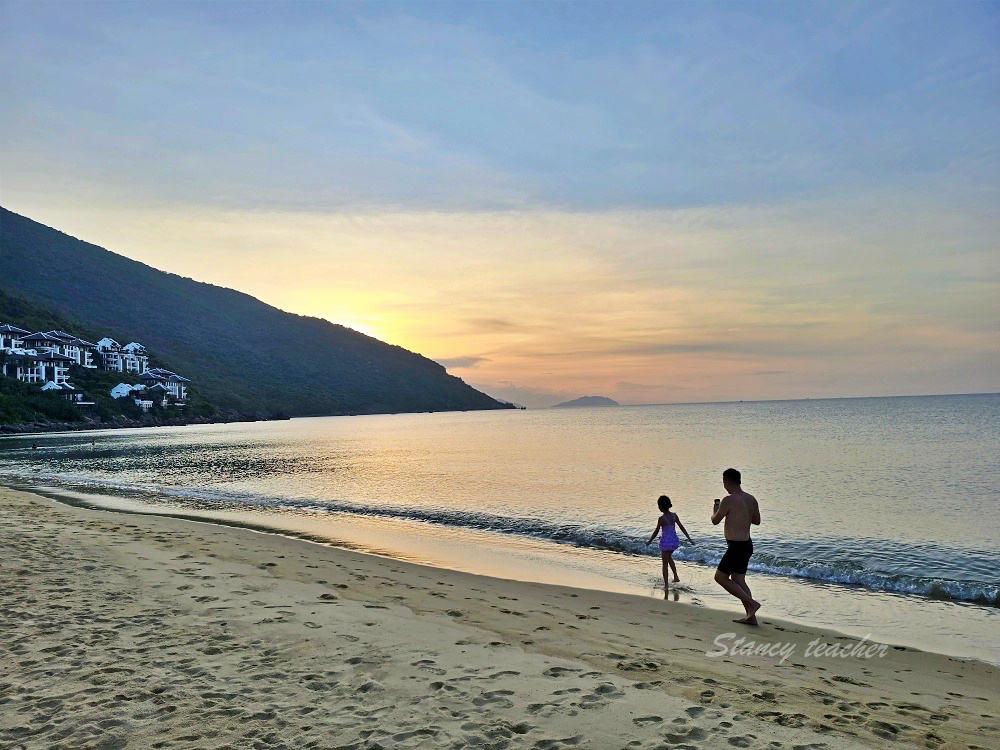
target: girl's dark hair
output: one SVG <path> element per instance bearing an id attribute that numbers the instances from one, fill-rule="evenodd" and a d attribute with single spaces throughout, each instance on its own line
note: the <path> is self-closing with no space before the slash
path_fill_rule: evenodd
<path id="1" fill-rule="evenodd" d="M 668 512 L 668 511 L 672 506 L 672 502 L 669 497 L 665 495 L 661 495 L 657 501 L 658 508 L 664 513 Z"/>

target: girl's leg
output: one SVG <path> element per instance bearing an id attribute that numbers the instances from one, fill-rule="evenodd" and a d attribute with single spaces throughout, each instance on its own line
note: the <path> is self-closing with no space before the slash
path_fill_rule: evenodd
<path id="1" fill-rule="evenodd" d="M 669 568 L 668 566 L 672 564 L 671 556 L 673 552 L 661 551 L 662 565 L 662 572 L 665 588 L 669 588 Z"/>
<path id="2" fill-rule="evenodd" d="M 670 568 L 673 573 L 673 582 L 679 582 L 679 575 L 678 577 L 676 566 L 672 558 L 673 551 L 669 551 L 664 553 L 665 556 Z M 666 570 L 664 570 L 664 574 L 666 574 Z"/>

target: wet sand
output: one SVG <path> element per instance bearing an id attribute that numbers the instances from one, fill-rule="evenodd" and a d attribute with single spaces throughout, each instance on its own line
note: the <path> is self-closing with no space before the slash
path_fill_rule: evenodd
<path id="1" fill-rule="evenodd" d="M 613 748 L 847 748 L 895 745 L 934 748 L 987 748 L 1000 731 L 1000 671 L 990 665 L 899 647 L 882 648 L 812 627 L 762 617 L 759 629 L 734 626 L 731 613 L 651 598 L 503 580 L 414 565 L 275 535 L 178 519 L 122 514 L 66 506 L 26 493 L 0 490 L 0 748 Z M 720 652 L 743 636 L 769 654 Z"/>

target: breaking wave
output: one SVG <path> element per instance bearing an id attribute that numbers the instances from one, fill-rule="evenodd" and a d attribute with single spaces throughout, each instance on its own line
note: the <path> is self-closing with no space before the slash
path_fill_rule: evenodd
<path id="1" fill-rule="evenodd" d="M 82 476 L 14 471 L 10 468 L 0 471 L 0 479 L 21 485 L 61 487 L 90 494 L 124 495 L 148 503 L 151 512 L 170 512 L 164 505 L 178 506 L 196 515 L 198 511 L 240 511 L 255 510 L 285 513 L 333 514 L 338 513 L 411 521 L 516 536 L 614 554 L 637 556 L 659 556 L 656 547 L 643 544 L 649 531 L 623 528 L 599 528 L 585 524 L 557 523 L 541 518 L 505 516 L 467 510 L 415 508 L 403 506 L 255 495 L 207 488 L 148 486 Z M 996 554 L 969 550 L 958 551 L 934 544 L 906 545 L 882 539 L 794 540 L 768 538 L 761 534 L 749 569 L 755 572 L 831 584 L 854 586 L 871 590 L 1000 607 L 1000 582 L 991 579 L 996 573 L 998 562 Z M 725 550 L 720 539 L 681 547 L 675 555 L 678 560 L 715 567 Z M 960 579 L 921 575 L 916 569 L 961 571 L 970 578 Z M 260 513 L 259 524 L 267 526 L 266 513 Z"/>

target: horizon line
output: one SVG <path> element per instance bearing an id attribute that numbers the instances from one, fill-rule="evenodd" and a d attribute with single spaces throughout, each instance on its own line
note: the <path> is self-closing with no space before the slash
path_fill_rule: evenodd
<path id="1" fill-rule="evenodd" d="M 809 397 L 782 399 L 747 399 L 722 401 L 664 402 L 640 403 L 619 403 L 620 407 L 664 406 L 691 405 L 712 405 L 742 403 L 774 403 L 808 401 L 850 400 L 871 399 L 910 398 L 925 398 L 955 396 L 995 396 L 1000 395 L 1000 391 L 990 391 L 986 392 L 946 393 L 918 394 L 871 395 L 865 396 L 841 396 Z M 546 409 L 555 408 L 556 405 L 544 407 L 525 407 L 529 409 Z M 584 405 L 576 408 L 608 408 L 599 406 L 589 406 Z"/>

